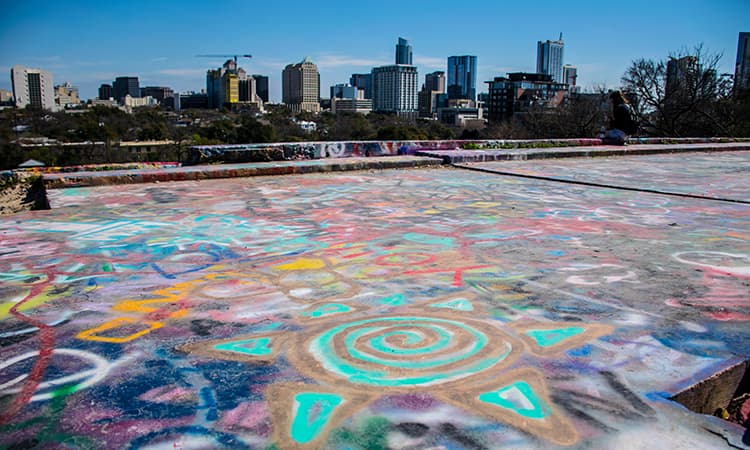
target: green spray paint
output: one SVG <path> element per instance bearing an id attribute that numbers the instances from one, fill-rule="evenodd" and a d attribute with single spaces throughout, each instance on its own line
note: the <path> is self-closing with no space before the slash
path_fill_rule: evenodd
<path id="1" fill-rule="evenodd" d="M 330 329 L 312 341 L 309 349 L 311 353 L 329 371 L 354 383 L 381 386 L 407 386 L 422 385 L 447 381 L 467 376 L 491 367 L 506 358 L 512 349 L 509 343 L 505 344 L 505 351 L 500 355 L 468 361 L 466 366 L 447 371 L 441 371 L 440 367 L 469 359 L 480 352 L 488 343 L 487 336 L 475 329 L 460 322 L 436 318 L 404 317 L 387 317 L 375 319 L 367 319 L 340 325 Z M 439 336 L 438 342 L 427 348 L 439 348 L 449 343 L 453 336 L 450 332 L 443 329 L 438 325 L 450 325 L 464 330 L 474 338 L 470 346 L 435 360 L 427 360 L 423 358 L 407 360 L 389 360 L 365 353 L 354 347 L 357 339 L 369 333 L 383 332 L 393 327 L 405 327 L 426 328 L 437 332 Z M 373 325 L 354 330 L 345 337 L 345 344 L 348 354 L 366 364 L 374 364 L 381 368 L 370 369 L 350 363 L 335 353 L 333 343 L 336 335 L 361 325 Z M 370 339 L 368 343 L 369 347 L 384 353 L 412 354 L 422 354 L 429 351 L 422 349 L 401 349 L 397 352 L 385 342 L 387 335 L 383 333 L 380 339 Z M 405 343 L 415 343 L 423 339 L 419 333 L 413 330 L 397 329 L 388 333 L 405 336 Z M 418 371 L 419 374 L 395 376 L 391 373 L 390 367 Z M 428 373 L 423 369 L 435 369 Z"/>
<path id="2" fill-rule="evenodd" d="M 396 306 L 401 306 L 410 303 L 403 294 L 395 294 L 395 295 L 388 297 L 383 298 L 379 300 L 379 303 L 383 305 Z"/>
<path id="3" fill-rule="evenodd" d="M 343 402 L 343 398 L 338 395 L 330 393 L 322 393 L 306 392 L 295 395 L 295 407 L 294 418 L 291 425 L 290 434 L 295 441 L 304 444 L 312 441 L 318 437 L 325 428 L 336 408 Z"/>
<path id="4" fill-rule="evenodd" d="M 539 346 L 544 347 L 551 347 L 569 338 L 583 333 L 585 329 L 581 327 L 571 327 L 567 328 L 547 330 L 528 330 L 525 334 L 534 339 Z"/>
<path id="5" fill-rule="evenodd" d="M 539 420 L 545 418 L 550 414 L 549 407 L 538 397 L 529 384 L 524 381 L 517 381 L 512 384 L 497 390 L 485 393 L 479 395 L 478 399 L 483 402 L 510 410 L 526 418 Z"/>
<path id="6" fill-rule="evenodd" d="M 305 317 L 316 318 L 327 316 L 335 314 L 343 313 L 352 311 L 352 308 L 346 305 L 338 303 L 330 303 L 321 306 L 312 311 L 306 312 L 302 312 L 300 315 Z"/>
<path id="7" fill-rule="evenodd" d="M 256 338 L 244 340 L 227 342 L 215 345 L 214 348 L 221 351 L 228 351 L 245 354 L 253 356 L 263 356 L 271 354 L 272 350 L 269 346 L 271 339 L 266 337 L 264 338 Z"/>

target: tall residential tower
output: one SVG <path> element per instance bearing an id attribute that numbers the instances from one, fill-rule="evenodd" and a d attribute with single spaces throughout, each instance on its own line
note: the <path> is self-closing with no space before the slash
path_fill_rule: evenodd
<path id="1" fill-rule="evenodd" d="M 412 65 L 412 52 L 411 47 L 405 39 L 399 38 L 396 48 L 396 60 L 397 64 L 373 68 L 371 74 L 373 98 L 373 111 L 392 112 L 403 117 L 416 119 L 418 112 L 418 76 L 417 67 Z"/>
<path id="2" fill-rule="evenodd" d="M 563 78 L 563 49 L 564 45 L 561 32 L 559 40 L 555 41 L 548 40 L 544 42 L 538 40 L 537 53 L 537 60 L 536 73 L 551 75 L 554 82 L 561 83 L 565 81 Z"/>
<path id="3" fill-rule="evenodd" d="M 306 56 L 300 63 L 287 65 L 282 74 L 282 102 L 295 112 L 303 111 L 320 112 L 320 77 L 317 66 Z"/>

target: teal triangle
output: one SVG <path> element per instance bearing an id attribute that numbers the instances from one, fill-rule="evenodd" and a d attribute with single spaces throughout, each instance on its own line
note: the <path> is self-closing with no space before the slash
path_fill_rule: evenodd
<path id="1" fill-rule="evenodd" d="M 458 310 L 463 311 L 473 311 L 474 309 L 473 304 L 469 300 L 462 298 L 458 298 L 449 301 L 438 303 L 431 304 L 430 306 L 440 308 L 445 308 Z"/>
<path id="2" fill-rule="evenodd" d="M 317 318 L 340 313 L 348 312 L 352 310 L 352 308 L 346 305 L 338 303 L 330 303 L 321 306 L 312 311 L 306 312 L 301 313 L 301 315 L 306 317 Z"/>
<path id="3" fill-rule="evenodd" d="M 517 381 L 512 384 L 495 391 L 487 392 L 479 395 L 479 400 L 486 403 L 510 410 L 526 418 L 539 420 L 544 418 L 550 414 L 550 411 L 546 404 L 538 397 L 529 384 L 524 381 Z"/>
<path id="4" fill-rule="evenodd" d="M 585 329 L 581 327 L 569 327 L 565 328 L 544 330 L 528 330 L 525 334 L 535 340 L 540 347 L 548 347 L 553 346 L 569 338 L 583 333 Z"/>
<path id="5" fill-rule="evenodd" d="M 336 408 L 342 403 L 343 399 L 341 396 L 331 393 L 323 393 L 305 392 L 295 395 L 295 401 L 294 418 L 291 424 L 290 434 L 293 440 L 302 444 L 308 443 L 316 439 L 326 427 L 330 420 Z"/>
<path id="6" fill-rule="evenodd" d="M 384 305 L 399 306 L 404 305 L 410 303 L 403 294 L 395 294 L 395 295 L 388 297 L 383 298 L 379 300 L 379 303 Z"/>
<path id="7" fill-rule="evenodd" d="M 236 341 L 225 342 L 214 346 L 216 350 L 236 352 L 253 356 L 263 356 L 271 354 L 272 350 L 269 346 L 271 338 L 263 337 L 265 338 L 258 338 Z"/>

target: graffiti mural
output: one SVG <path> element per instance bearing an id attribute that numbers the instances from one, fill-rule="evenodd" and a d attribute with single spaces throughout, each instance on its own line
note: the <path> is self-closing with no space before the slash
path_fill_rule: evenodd
<path id="1" fill-rule="evenodd" d="M 57 190 L 49 192 L 53 210 L 0 218 L 0 446 L 20 448 L 60 445 L 89 448 L 497 448 L 619 445 L 642 427 L 661 427 L 660 443 L 697 434 L 694 442 L 722 444 L 722 438 L 703 432 L 666 398 L 727 359 L 748 354 L 750 211 L 747 205 L 551 183 L 444 168 L 439 169 L 272 177 Z"/>

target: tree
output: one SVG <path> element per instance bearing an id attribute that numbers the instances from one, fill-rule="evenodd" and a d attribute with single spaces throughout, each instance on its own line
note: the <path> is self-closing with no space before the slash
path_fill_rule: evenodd
<path id="1" fill-rule="evenodd" d="M 716 112 L 715 105 L 719 98 L 720 88 L 717 68 L 722 55 L 709 53 L 703 49 L 701 44 L 690 50 L 683 50 L 672 55 L 666 60 L 657 61 L 645 59 L 634 60 L 622 78 L 624 92 L 633 95 L 634 105 L 642 120 L 642 125 L 646 132 L 660 136 L 671 136 L 676 137 L 724 134 L 728 131 Z"/>

